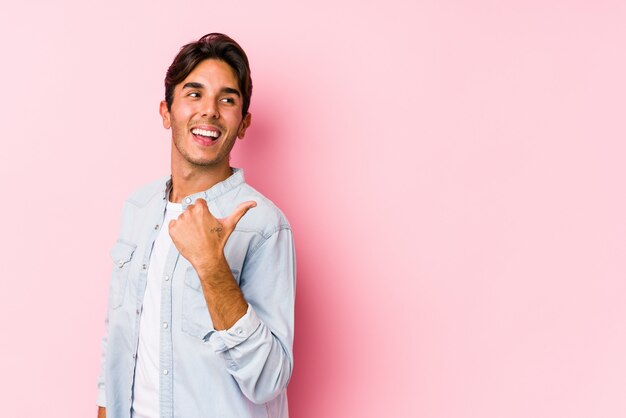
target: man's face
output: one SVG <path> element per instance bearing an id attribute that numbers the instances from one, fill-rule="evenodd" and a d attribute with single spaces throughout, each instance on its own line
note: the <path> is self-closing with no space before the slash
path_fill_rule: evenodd
<path id="1" fill-rule="evenodd" d="M 163 126 L 168 130 L 171 126 L 173 143 L 172 152 L 172 164 L 185 164 L 195 166 L 214 167 L 220 169 L 228 168 L 230 152 L 237 137 L 243 138 L 250 123 L 250 114 L 242 116 L 242 97 L 234 70 L 226 62 L 216 59 L 208 59 L 199 63 L 187 77 L 175 87 L 171 109 L 168 110 L 165 101 L 161 102 L 160 111 L 163 121 Z"/>

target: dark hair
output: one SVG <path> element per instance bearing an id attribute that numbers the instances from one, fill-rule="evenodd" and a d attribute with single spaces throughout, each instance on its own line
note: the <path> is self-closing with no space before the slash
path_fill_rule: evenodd
<path id="1" fill-rule="evenodd" d="M 168 69 L 165 79 L 165 99 L 168 109 L 171 110 L 175 86 L 182 82 L 200 62 L 211 58 L 224 61 L 235 71 L 243 98 L 242 115 L 245 116 L 248 112 L 252 91 L 252 83 L 249 64 L 246 54 L 238 43 L 226 35 L 219 33 L 210 33 L 202 37 L 197 41 L 183 46 Z"/>

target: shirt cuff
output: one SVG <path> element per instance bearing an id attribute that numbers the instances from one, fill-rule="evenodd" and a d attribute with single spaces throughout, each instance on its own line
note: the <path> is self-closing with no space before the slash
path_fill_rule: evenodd
<path id="1" fill-rule="evenodd" d="M 97 399 L 96 401 L 96 405 L 100 407 L 106 407 L 106 399 L 105 390 L 103 389 L 98 389 Z"/>
<path id="2" fill-rule="evenodd" d="M 260 326 L 260 321 L 252 307 L 248 303 L 248 308 L 246 313 L 230 328 L 226 330 L 214 331 L 209 338 L 209 343 L 216 352 L 222 352 L 230 349 L 240 344 L 248 339 L 256 330 Z"/>

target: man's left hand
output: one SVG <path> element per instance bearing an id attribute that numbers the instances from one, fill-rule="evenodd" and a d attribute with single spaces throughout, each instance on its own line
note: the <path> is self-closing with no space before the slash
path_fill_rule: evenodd
<path id="1" fill-rule="evenodd" d="M 239 221 L 249 209 L 256 206 L 256 202 L 248 201 L 239 205 L 232 214 L 225 218 L 218 219 L 211 214 L 204 199 L 197 199 L 194 204 L 189 205 L 183 213 L 175 220 L 169 222 L 169 233 L 180 254 L 188 260 L 198 272 L 203 269 L 210 269 L 220 263 L 224 256 L 224 248 L 228 239 Z"/>

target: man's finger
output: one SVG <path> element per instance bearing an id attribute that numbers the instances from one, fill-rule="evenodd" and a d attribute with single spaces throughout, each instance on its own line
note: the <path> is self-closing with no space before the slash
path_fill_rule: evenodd
<path id="1" fill-rule="evenodd" d="M 187 210 L 194 211 L 194 210 L 199 211 L 203 211 L 205 210 L 209 212 L 208 207 L 207 201 L 201 198 L 198 198 L 191 204 L 187 207 Z"/>
<path id="2" fill-rule="evenodd" d="M 256 206 L 256 201 L 248 201 L 243 203 L 242 203 L 235 209 L 231 215 L 226 218 L 224 218 L 222 222 L 224 226 L 230 229 L 234 229 L 234 228 L 239 221 L 245 214 L 248 210 Z"/>

